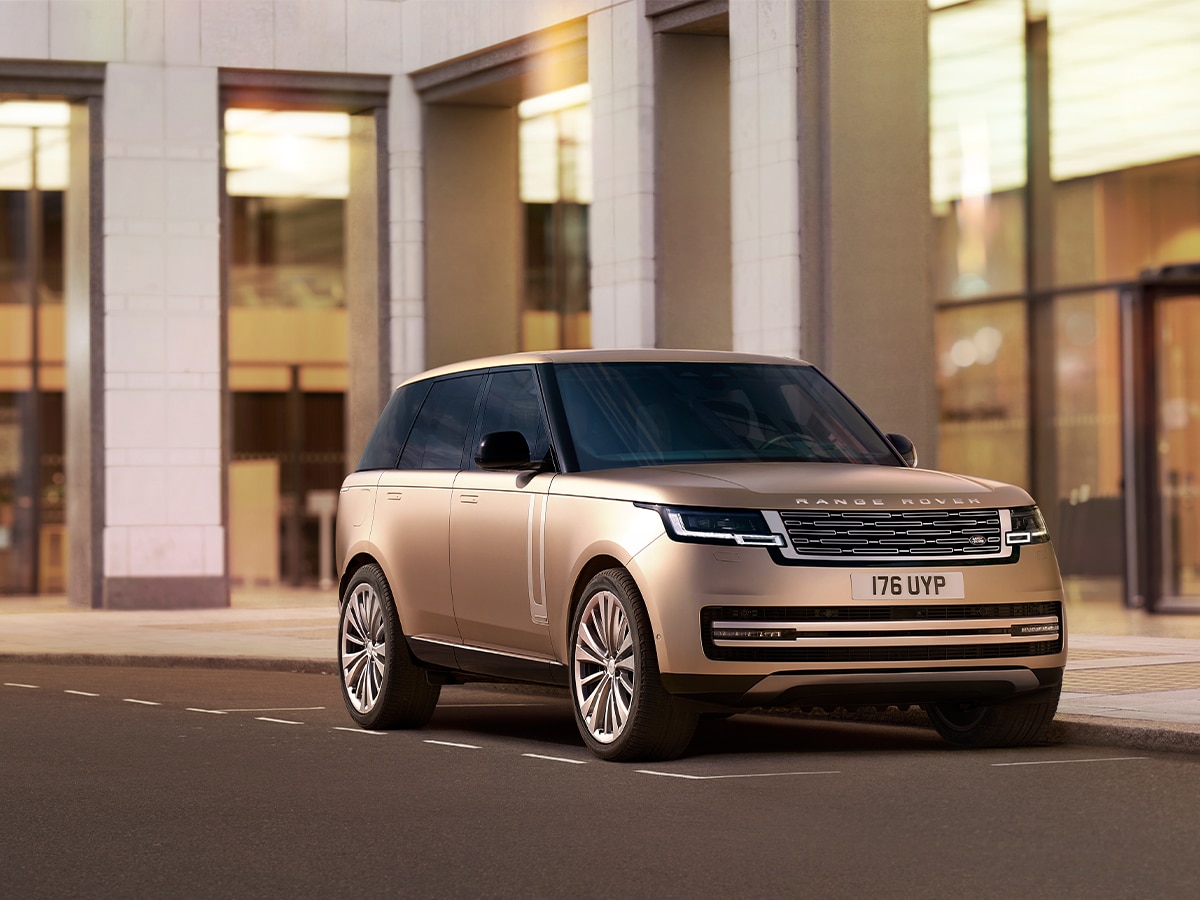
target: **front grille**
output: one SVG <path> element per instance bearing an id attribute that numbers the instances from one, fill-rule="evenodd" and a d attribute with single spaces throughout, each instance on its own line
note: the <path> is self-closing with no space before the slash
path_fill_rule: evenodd
<path id="1" fill-rule="evenodd" d="M 944 559 L 949 561 L 999 555 L 1003 549 L 999 509 L 967 509 L 947 510 L 848 511 L 822 510 L 783 511 L 779 514 L 785 528 L 794 555 L 803 559 L 838 559 L 902 561 L 906 559 Z"/>
<path id="2" fill-rule="evenodd" d="M 706 607 L 701 611 L 701 628 L 704 651 L 710 660 L 788 663 L 863 663 L 1006 659 L 1059 654 L 1064 648 L 1061 603 L 960 604 L 944 606 Z M 1037 627 L 1051 630 L 1044 640 L 1035 639 Z"/>

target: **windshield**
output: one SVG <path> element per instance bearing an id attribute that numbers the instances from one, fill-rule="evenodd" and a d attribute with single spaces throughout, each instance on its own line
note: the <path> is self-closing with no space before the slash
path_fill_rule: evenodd
<path id="1" fill-rule="evenodd" d="M 901 465 L 895 453 L 864 416 L 817 370 L 810 366 L 707 362 L 560 363 L 554 369 L 579 467 L 582 471 L 631 466 L 728 461 L 790 461 Z"/>

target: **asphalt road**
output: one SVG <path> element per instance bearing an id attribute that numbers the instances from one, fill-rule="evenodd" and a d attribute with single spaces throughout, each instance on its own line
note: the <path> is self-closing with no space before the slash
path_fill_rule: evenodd
<path id="1" fill-rule="evenodd" d="M 370 733 L 355 728 L 343 709 L 334 677 L 263 672 L 0 664 L 0 895 L 13 897 L 218 896 L 606 897 L 1195 897 L 1200 891 L 1193 839 L 1200 826 L 1200 762 L 1191 756 L 1064 746 L 969 752 L 949 750 L 927 729 L 748 715 L 705 722 L 688 756 L 666 764 L 621 765 L 596 761 L 580 745 L 565 698 L 473 688 L 446 688 L 432 724 L 416 732 Z"/>

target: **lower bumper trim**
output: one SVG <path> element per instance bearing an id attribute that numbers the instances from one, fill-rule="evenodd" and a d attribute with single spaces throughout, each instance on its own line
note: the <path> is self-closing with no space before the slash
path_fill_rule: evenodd
<path id="1" fill-rule="evenodd" d="M 778 673 L 764 677 L 742 676 L 662 675 L 663 686 L 671 693 L 699 701 L 744 708 L 763 706 L 819 706 L 825 708 L 861 706 L 919 705 L 951 701 L 988 703 L 1035 696 L 1045 689 L 1061 684 L 1063 669 L 1034 670 L 1022 667 L 985 669 L 890 672 L 886 671 Z"/>

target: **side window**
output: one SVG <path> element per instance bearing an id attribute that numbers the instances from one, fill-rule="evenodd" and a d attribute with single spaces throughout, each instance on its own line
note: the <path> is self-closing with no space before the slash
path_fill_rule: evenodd
<path id="1" fill-rule="evenodd" d="M 549 451 L 548 429 L 540 400 L 540 392 L 533 372 L 526 368 L 493 372 L 481 417 L 479 437 L 497 431 L 518 431 L 524 436 L 530 448 L 530 458 L 535 461 L 544 459 Z M 476 467 L 472 458 L 471 467 Z"/>
<path id="2" fill-rule="evenodd" d="M 395 391 L 380 416 L 359 460 L 356 471 L 395 468 L 403 445 L 423 400 L 429 391 L 430 383 L 426 381 L 408 385 Z"/>
<path id="3" fill-rule="evenodd" d="M 460 469 L 468 430 L 483 374 L 458 377 L 435 382 L 417 416 L 400 460 L 400 469 Z"/>

